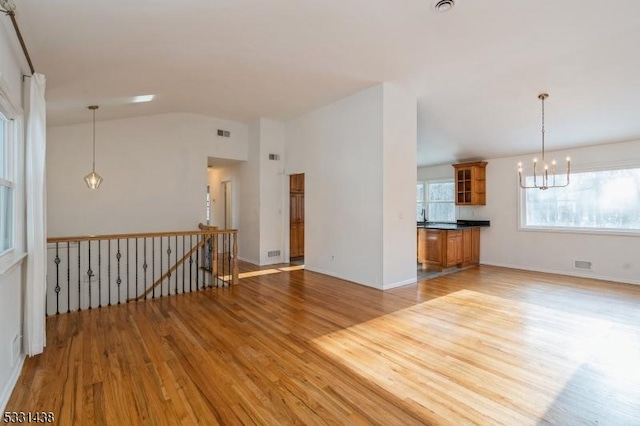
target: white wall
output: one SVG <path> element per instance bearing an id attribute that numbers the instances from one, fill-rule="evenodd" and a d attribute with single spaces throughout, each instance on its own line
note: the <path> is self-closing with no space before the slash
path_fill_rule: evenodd
<path id="1" fill-rule="evenodd" d="M 96 171 L 105 179 L 98 190 L 89 190 L 82 179 L 91 169 L 92 130 L 91 123 L 49 128 L 47 132 L 48 226 L 49 236 L 61 236 L 112 233 L 168 231 L 195 229 L 198 223 L 205 221 L 205 199 L 207 180 L 207 157 L 246 160 L 248 153 L 247 124 L 182 113 L 172 113 L 136 118 L 96 122 Z M 218 128 L 231 131 L 231 138 L 217 137 Z"/>
<path id="2" fill-rule="evenodd" d="M 284 123 L 266 119 L 260 119 L 260 234 L 260 265 L 282 263 L 284 259 L 283 220 L 284 190 L 285 178 L 289 179 L 284 174 L 283 164 L 284 152 L 285 128 Z M 268 257 L 268 251 L 280 250 L 280 256 Z M 269 153 L 279 155 L 280 160 L 269 160 Z"/>
<path id="3" fill-rule="evenodd" d="M 24 357 L 22 351 L 17 360 L 13 356 L 13 341 L 16 336 L 22 336 L 22 329 L 24 272 L 19 262 L 13 268 L 1 260 L 8 260 L 7 255 L 0 259 L 0 413 L 4 410 L 16 381 L 19 375 Z M 18 45 L 8 19 L 0 19 L 0 83 L 13 104 L 22 109 L 22 99 L 21 95 L 22 87 L 21 79 L 23 71 L 21 67 L 23 61 L 19 54 Z M 18 254 L 24 251 L 26 230 L 23 218 L 25 210 L 24 201 L 24 148 L 23 131 L 20 135 L 17 145 L 17 156 L 16 185 L 14 190 L 16 206 L 16 248 L 14 253 Z"/>
<path id="4" fill-rule="evenodd" d="M 416 99 L 394 85 L 383 84 L 383 106 L 384 110 L 383 123 L 383 250 L 383 289 L 416 281 L 416 272 L 415 255 L 416 251 L 415 224 L 415 194 L 416 168 L 409 165 L 416 163 L 417 147 L 417 106 Z"/>
<path id="5" fill-rule="evenodd" d="M 288 123 L 286 130 L 286 174 L 305 173 L 305 268 L 367 285 L 380 287 L 382 280 L 382 140 L 383 92 L 381 84 L 311 112 Z"/>
<path id="6" fill-rule="evenodd" d="M 249 124 L 249 150 L 248 161 L 240 166 L 240 184 L 242 188 L 240 199 L 239 257 L 243 260 L 259 265 L 275 264 L 284 262 L 283 200 L 285 175 L 283 170 L 284 144 L 284 123 L 261 118 Z M 268 257 L 268 251 L 280 250 L 281 256 Z M 269 160 L 269 153 L 278 155 L 281 160 Z"/>
<path id="7" fill-rule="evenodd" d="M 529 155 L 487 160 L 487 206 L 474 208 L 464 207 L 459 208 L 459 219 L 491 219 L 491 227 L 481 231 L 481 263 L 530 270 L 596 278 L 629 283 L 640 284 L 640 236 L 528 231 L 518 230 L 518 191 L 516 169 L 518 161 L 528 162 L 536 153 Z M 548 153 L 549 157 L 563 158 L 570 154 L 574 171 L 611 165 L 640 165 L 640 140 L 623 143 L 608 144 Z M 592 272 L 586 272 L 573 269 L 573 260 L 583 260 L 592 262 Z M 426 174 L 429 168 L 421 168 L 418 176 Z"/>
<path id="8" fill-rule="evenodd" d="M 259 239 L 260 231 L 260 154 L 260 121 L 249 123 L 248 130 L 248 150 L 247 161 L 239 165 L 239 177 L 238 188 L 240 196 L 240 205 L 238 243 L 239 259 L 255 264 L 260 264 L 260 243 Z"/>
<path id="9" fill-rule="evenodd" d="M 415 208 L 415 140 L 409 140 L 415 133 L 415 101 L 381 84 L 311 112 L 286 124 L 286 174 L 305 173 L 305 268 L 381 289 L 397 285 L 397 282 L 386 282 L 385 279 L 415 280 L 415 225 L 412 212 Z M 389 230 L 389 234 L 406 227 L 408 234 L 394 238 L 387 234 L 390 244 L 399 244 L 402 251 L 406 240 L 411 262 L 408 270 L 396 265 L 391 257 L 384 268 L 385 225 Z M 411 188 L 405 192 L 398 187 L 397 199 L 388 190 L 395 183 L 403 182 Z M 384 212 L 387 201 L 389 206 L 386 223 Z M 388 109 L 383 106 L 387 95 L 390 103 Z M 390 153 L 397 144 L 398 155 Z M 409 103 L 414 105 L 414 111 L 410 112 Z M 383 154 L 389 154 L 389 159 L 385 161 Z M 385 123 L 389 132 L 385 137 Z M 385 278 L 384 269 L 389 273 Z"/>

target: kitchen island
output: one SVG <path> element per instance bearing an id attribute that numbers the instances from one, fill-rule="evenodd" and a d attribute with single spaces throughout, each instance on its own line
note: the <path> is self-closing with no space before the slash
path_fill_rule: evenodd
<path id="1" fill-rule="evenodd" d="M 447 268 L 456 267 L 460 268 L 479 264 L 480 252 L 480 228 L 490 226 L 490 221 L 459 221 L 455 223 L 445 223 L 419 222 L 417 228 L 417 259 L 423 270 L 434 270 L 441 271 Z"/>

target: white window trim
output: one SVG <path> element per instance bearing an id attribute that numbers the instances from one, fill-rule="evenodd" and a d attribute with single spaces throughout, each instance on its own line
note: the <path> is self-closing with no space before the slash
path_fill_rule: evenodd
<path id="1" fill-rule="evenodd" d="M 424 191 L 424 199 L 423 204 L 425 208 L 425 221 L 429 221 L 428 217 L 428 206 L 430 203 L 435 204 L 442 204 L 449 203 L 453 204 L 456 218 L 458 217 L 457 212 L 457 207 L 455 204 L 455 187 L 453 197 L 451 201 L 438 201 L 432 202 L 428 201 L 428 191 L 429 183 L 454 183 L 455 186 L 455 181 L 453 178 L 442 178 L 438 179 L 426 179 L 421 181 L 425 184 Z M 455 217 L 453 221 L 438 221 L 438 223 L 456 223 Z"/>
<path id="2" fill-rule="evenodd" d="M 518 217 L 517 230 L 525 232 L 559 233 L 564 234 L 584 234 L 599 235 L 620 236 L 635 237 L 640 236 L 640 229 L 633 229 L 629 230 L 625 229 L 607 228 L 552 227 L 528 226 L 524 225 L 526 212 L 525 205 L 525 191 L 540 190 L 538 189 L 524 189 L 520 188 L 516 176 L 514 180 L 517 193 L 517 211 Z M 600 171 L 626 169 L 631 168 L 640 168 L 640 161 L 634 160 L 629 161 L 602 162 L 592 163 L 583 163 L 580 168 L 572 166 L 572 173 L 594 172 Z M 552 188 L 547 190 L 554 190 Z"/>
<path id="3" fill-rule="evenodd" d="M 10 92 L 9 87 L 0 73 L 0 110 L 7 119 L 12 122 L 13 138 L 10 150 L 8 154 L 12 160 L 8 165 L 7 174 L 13 187 L 13 211 L 12 248 L 5 251 L 0 254 L 0 277 L 10 272 L 23 262 L 26 255 L 23 240 L 24 224 L 19 205 L 24 195 L 23 186 L 22 168 L 19 163 L 24 159 L 20 153 L 24 138 L 23 119 L 23 111 L 19 104 L 15 103 Z"/>

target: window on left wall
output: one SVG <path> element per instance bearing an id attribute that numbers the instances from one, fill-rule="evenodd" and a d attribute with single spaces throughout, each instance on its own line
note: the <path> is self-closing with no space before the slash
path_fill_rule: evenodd
<path id="1" fill-rule="evenodd" d="M 0 256 L 12 249 L 14 241 L 14 229 L 13 225 L 14 221 L 14 189 L 13 166 L 13 158 L 15 131 L 13 121 L 8 119 L 0 110 Z"/>

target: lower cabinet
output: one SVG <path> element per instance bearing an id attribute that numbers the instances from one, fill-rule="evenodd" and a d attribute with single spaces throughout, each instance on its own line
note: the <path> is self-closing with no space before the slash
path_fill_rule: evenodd
<path id="1" fill-rule="evenodd" d="M 439 270 L 456 266 L 460 267 L 479 264 L 480 252 L 480 228 L 470 228 L 455 230 L 443 230 L 422 228 L 418 228 L 417 235 L 417 258 L 423 269 L 434 269 Z"/>

